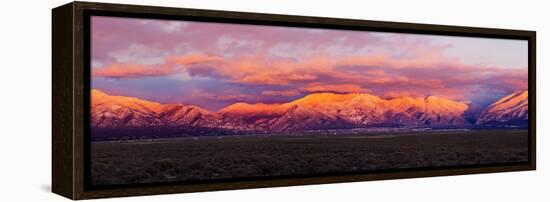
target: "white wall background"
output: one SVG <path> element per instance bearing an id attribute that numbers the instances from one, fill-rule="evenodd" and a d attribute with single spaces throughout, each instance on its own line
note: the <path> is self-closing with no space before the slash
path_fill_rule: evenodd
<path id="1" fill-rule="evenodd" d="M 550 91 L 544 88 L 550 87 L 549 71 L 550 61 L 550 40 L 549 6 L 546 1 L 534 0 L 509 1 L 505 0 L 484 1 L 468 0 L 447 1 L 433 0 L 385 0 L 363 1 L 341 0 L 218 0 L 116 0 L 98 2 L 124 3 L 255 12 L 377 20 L 502 28 L 536 30 L 538 35 L 537 100 L 537 119 L 538 131 L 537 138 L 538 170 L 533 172 L 521 172 L 398 180 L 338 184 L 199 193 L 110 199 L 104 201 L 228 201 L 368 201 L 477 201 L 548 201 L 550 197 L 550 163 L 547 155 L 550 151 L 549 124 L 550 108 L 543 103 L 550 101 Z M 0 201 L 64 201 L 62 197 L 50 193 L 51 183 L 51 41 L 51 8 L 68 3 L 64 0 L 4 1 L 0 15 L 0 53 Z"/>

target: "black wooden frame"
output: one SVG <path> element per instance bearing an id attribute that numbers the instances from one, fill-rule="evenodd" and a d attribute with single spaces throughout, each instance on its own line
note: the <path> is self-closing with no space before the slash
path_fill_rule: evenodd
<path id="1" fill-rule="evenodd" d="M 52 163 L 52 192 L 73 199 L 82 199 L 176 193 L 285 186 L 330 183 L 422 177 L 530 170 L 536 170 L 536 85 L 536 32 L 529 31 L 451 26 L 405 23 L 359 20 L 312 17 L 192 9 L 83 2 L 72 2 L 52 10 Z M 263 178 L 247 180 L 236 180 L 189 184 L 168 183 L 139 186 L 116 186 L 97 189 L 88 186 L 87 179 L 89 174 L 86 162 L 89 154 L 88 141 L 89 133 L 90 55 L 89 51 L 90 39 L 89 34 L 90 16 L 98 15 L 164 19 L 179 19 L 201 21 L 287 26 L 353 30 L 462 36 L 529 40 L 529 65 L 528 69 L 529 85 L 529 162 L 520 163 L 426 169 L 391 170 L 382 172 L 355 173 L 339 175 L 298 176 L 290 178 Z"/>

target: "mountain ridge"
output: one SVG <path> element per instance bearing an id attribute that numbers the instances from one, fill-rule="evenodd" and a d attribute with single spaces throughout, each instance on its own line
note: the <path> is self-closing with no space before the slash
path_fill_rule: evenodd
<path id="1" fill-rule="evenodd" d="M 110 95 L 93 88 L 92 93 L 91 119 L 93 128 L 140 128 L 163 127 L 182 127 L 217 128 L 226 130 L 275 132 L 326 129 L 339 129 L 377 126 L 418 127 L 468 127 L 474 124 L 481 125 L 490 122 L 496 118 L 507 118 L 504 122 L 508 120 L 517 121 L 514 116 L 525 116 L 526 106 L 522 100 L 527 100 L 526 91 L 517 95 L 513 94 L 503 98 L 484 109 L 475 123 L 468 121 L 465 115 L 471 105 L 467 103 L 431 96 L 420 98 L 407 97 L 388 99 L 384 99 L 374 95 L 363 93 L 340 94 L 334 93 L 313 93 L 289 102 L 272 104 L 258 103 L 253 104 L 240 102 L 225 107 L 215 112 L 211 112 L 198 106 L 178 103 L 174 104 L 165 104 L 129 97 Z M 510 104 L 511 99 L 520 105 Z M 509 111 L 505 107 L 516 107 Z M 490 115 L 500 111 L 501 115 Z"/>
<path id="2" fill-rule="evenodd" d="M 475 124 L 505 125 L 511 123 L 517 124 L 518 123 L 526 124 L 528 119 L 528 91 L 518 91 L 513 93 L 498 100 L 484 109 L 479 116 Z"/>

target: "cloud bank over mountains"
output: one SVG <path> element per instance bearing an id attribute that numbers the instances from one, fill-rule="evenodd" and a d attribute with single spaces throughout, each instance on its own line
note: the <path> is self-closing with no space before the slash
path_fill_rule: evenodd
<path id="1" fill-rule="evenodd" d="M 442 98 L 487 105 L 506 95 L 527 88 L 527 43 L 523 41 L 407 34 L 400 34 L 336 30 L 194 22 L 103 17 L 92 17 L 92 86 L 108 92 L 167 103 L 203 104 L 205 109 L 215 111 L 236 102 L 257 103 L 278 103 L 289 102 L 313 93 L 325 92 L 342 93 L 371 93 L 387 99 L 405 97 L 422 97 L 433 95 Z"/>

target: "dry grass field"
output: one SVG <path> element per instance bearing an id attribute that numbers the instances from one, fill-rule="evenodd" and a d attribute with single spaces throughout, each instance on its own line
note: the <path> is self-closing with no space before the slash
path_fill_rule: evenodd
<path id="1" fill-rule="evenodd" d="M 192 137 L 165 139 L 103 142 L 93 142 L 91 146 L 91 169 L 92 185 L 109 185 L 217 179 L 330 173 L 356 171 L 369 171 L 385 169 L 417 168 L 515 162 L 528 161 L 528 134 L 526 130 L 486 130 L 484 131 L 433 131 L 412 133 L 358 134 L 318 135 L 225 136 L 213 137 Z"/>

